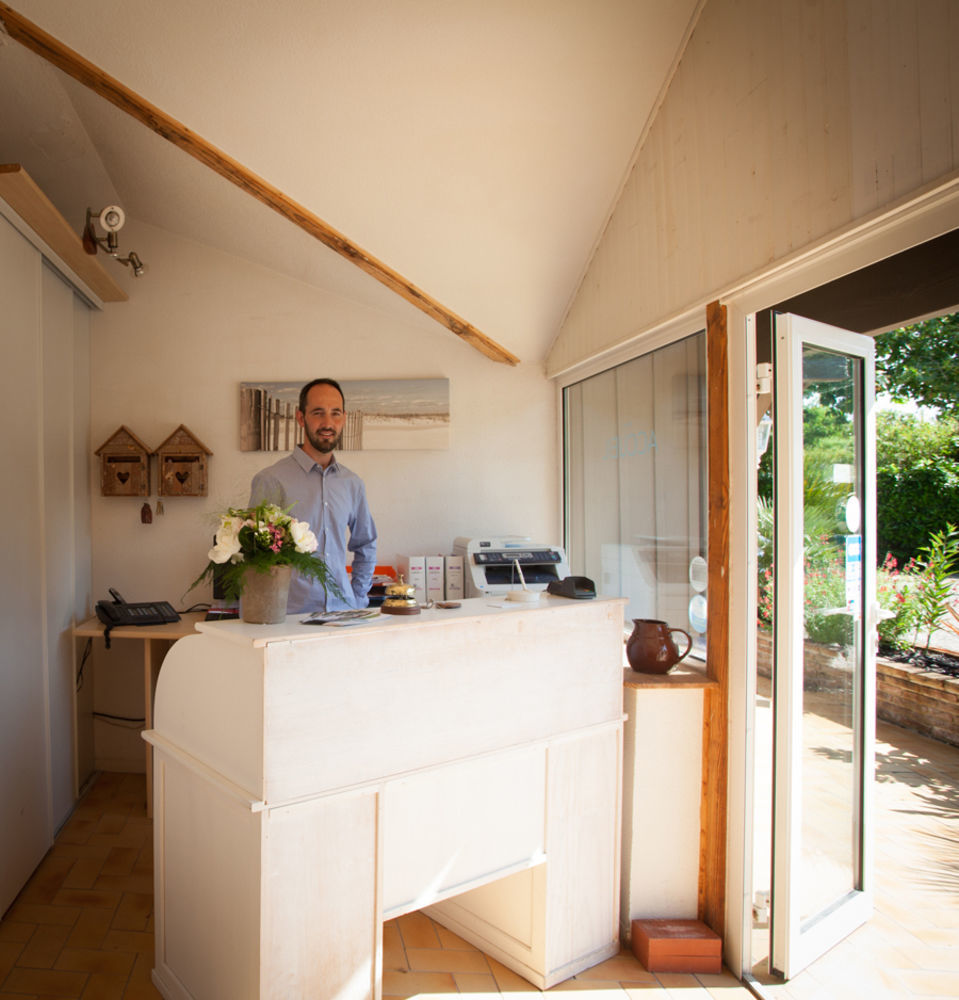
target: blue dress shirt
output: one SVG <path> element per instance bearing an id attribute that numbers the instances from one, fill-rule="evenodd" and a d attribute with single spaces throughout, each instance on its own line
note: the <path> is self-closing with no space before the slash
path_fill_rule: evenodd
<path id="1" fill-rule="evenodd" d="M 375 567 L 377 532 L 368 505 L 363 481 L 334 457 L 325 469 L 314 462 L 301 447 L 296 447 L 292 453 L 256 474 L 252 481 L 249 505 L 253 507 L 264 502 L 273 503 L 289 511 L 294 518 L 308 523 L 319 541 L 315 554 L 323 559 L 346 600 L 327 594 L 319 581 L 301 577 L 294 572 L 288 599 L 288 614 L 367 607 L 368 593 Z M 346 570 L 346 549 L 353 553 L 352 576 Z"/>

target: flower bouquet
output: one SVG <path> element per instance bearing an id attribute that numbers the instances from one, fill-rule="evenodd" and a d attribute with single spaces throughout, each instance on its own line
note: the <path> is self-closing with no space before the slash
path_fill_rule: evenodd
<path id="1" fill-rule="evenodd" d="M 303 576 L 319 580 L 323 587 L 338 596 L 342 596 L 325 562 L 313 555 L 318 545 L 316 537 L 307 522 L 296 520 L 285 510 L 274 504 L 263 503 L 253 508 L 243 509 L 231 508 L 221 516 L 213 547 L 208 552 L 208 565 L 189 589 L 216 575 L 227 598 L 238 598 L 251 581 L 251 574 L 276 576 L 276 567 L 289 567 L 284 576 L 292 570 Z"/>

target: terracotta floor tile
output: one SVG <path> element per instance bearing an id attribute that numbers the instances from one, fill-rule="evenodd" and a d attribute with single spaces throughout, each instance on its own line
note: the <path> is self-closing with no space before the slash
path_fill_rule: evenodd
<path id="1" fill-rule="evenodd" d="M 412 997 L 419 993 L 457 993 L 455 982 L 451 974 L 439 972 L 413 972 L 405 973 L 392 971 L 388 972 L 384 971 L 382 993 L 386 995 L 397 997 Z"/>
<path id="2" fill-rule="evenodd" d="M 79 814 L 75 814 L 63 827 L 57 837 L 58 841 L 63 844 L 84 844 L 96 830 L 97 820 L 85 818 Z"/>
<path id="3" fill-rule="evenodd" d="M 707 989 L 746 988 L 729 970 L 724 968 L 722 972 L 714 974 L 699 973 L 695 974 L 697 980 Z"/>
<path id="4" fill-rule="evenodd" d="M 127 816 L 123 814 L 111 813 L 100 816 L 95 829 L 96 834 L 102 834 L 115 835 L 121 832 L 127 824 Z"/>
<path id="5" fill-rule="evenodd" d="M 154 950 L 155 939 L 152 933 L 110 929 L 105 936 L 102 947 L 106 949 L 113 949 L 148 954 L 152 957 Z"/>
<path id="6" fill-rule="evenodd" d="M 627 1000 L 627 995 L 619 982 L 587 981 L 572 979 L 559 984 L 547 991 L 547 995 L 566 994 L 575 994 L 576 1000 Z"/>
<path id="7" fill-rule="evenodd" d="M 15 902 L 8 912 L 6 917 L 16 922 L 39 924 L 57 924 L 71 926 L 75 923 L 81 912 L 80 908 L 75 906 L 34 904 Z"/>
<path id="8" fill-rule="evenodd" d="M 62 887 L 68 889 L 92 889 L 104 863 L 101 859 L 88 858 L 86 859 L 77 859 L 62 879 Z"/>
<path id="9" fill-rule="evenodd" d="M 79 889 L 60 889 L 54 901 L 55 907 L 70 907 L 85 908 L 90 907 L 115 909 L 120 901 L 120 893 L 90 889 L 83 890 Z"/>
<path id="10" fill-rule="evenodd" d="M 110 843 L 92 843 L 88 841 L 80 843 L 62 842 L 58 840 L 53 849 L 56 855 L 72 859 L 85 858 L 98 858 L 105 861 L 115 844 Z"/>
<path id="11" fill-rule="evenodd" d="M 104 858 L 108 856 L 112 850 L 119 846 L 132 846 L 122 842 L 122 833 L 116 834 L 92 833 L 86 843 L 86 846 L 99 850 Z"/>
<path id="12" fill-rule="evenodd" d="M 454 980 L 460 993 L 481 994 L 500 999 L 501 995 L 497 987 L 496 982 L 492 974 L 471 973 L 454 973 Z"/>
<path id="13" fill-rule="evenodd" d="M 148 843 L 152 843 L 152 821 L 148 819 L 144 816 L 131 816 L 127 817 L 123 827 L 118 836 L 118 845 L 127 846 L 139 848 Z"/>
<path id="14" fill-rule="evenodd" d="M 153 873 L 153 855 L 152 840 L 148 840 L 139 850 L 133 869 L 137 873 Z"/>
<path id="15" fill-rule="evenodd" d="M 427 948 L 423 949 L 407 948 L 406 953 L 411 971 L 438 971 L 489 974 L 490 970 L 484 955 L 477 950 L 461 951 Z"/>
<path id="16" fill-rule="evenodd" d="M 26 946 L 25 942 L 7 941 L 2 941 L 0 944 L 0 987 L 8 974 L 15 965 L 20 955 Z"/>
<path id="17" fill-rule="evenodd" d="M 154 883 L 152 873 L 131 873 L 133 874 L 113 875 L 101 874 L 97 879 L 93 889 L 114 892 L 120 894 L 129 894 L 148 895 L 152 899 Z"/>
<path id="18" fill-rule="evenodd" d="M 31 885 L 59 885 L 69 872 L 73 864 L 71 859 L 58 856 L 52 849 L 44 858 L 37 870 L 31 878 Z"/>
<path id="19" fill-rule="evenodd" d="M 52 969 L 70 934 L 71 929 L 68 925 L 38 925 L 36 930 L 21 952 L 16 964 L 23 968 L 46 969 Z"/>
<path id="20" fill-rule="evenodd" d="M 499 989 L 503 993 L 526 992 L 540 992 L 537 988 L 517 974 L 491 957 L 487 956 L 487 961 Z"/>
<path id="21" fill-rule="evenodd" d="M 72 1000 L 80 997 L 89 976 L 85 973 L 59 971 L 53 970 L 38 970 L 14 968 L 3 983 L 3 989 L 8 992 L 34 994 L 43 997 L 55 997 L 59 1000 Z"/>
<path id="22" fill-rule="evenodd" d="M 136 983 L 141 984 L 148 983 L 152 985 L 152 974 L 154 962 L 152 954 L 136 953 L 133 968 L 130 974 L 129 980 L 131 984 Z"/>
<path id="23" fill-rule="evenodd" d="M 35 884 L 31 881 L 21 891 L 17 898 L 19 903 L 52 904 L 61 887 L 60 881 L 39 882 Z"/>
<path id="24" fill-rule="evenodd" d="M 414 948 L 440 948 L 441 945 L 436 927 L 431 919 L 421 912 L 415 912 L 398 917 L 397 922 L 404 945 L 407 949 Z"/>
<path id="25" fill-rule="evenodd" d="M 622 950 L 620 954 L 578 974 L 575 978 L 579 980 L 605 980 L 642 982 L 651 976 L 631 951 Z"/>
<path id="26" fill-rule="evenodd" d="M 434 921 L 434 926 L 442 947 L 446 949 L 465 951 L 470 950 L 477 950 L 475 946 L 460 937 L 452 931 Z"/>
<path id="27" fill-rule="evenodd" d="M 35 924 L 23 923 L 18 923 L 11 919 L 4 919 L 0 924 L 0 944 L 7 943 L 16 943 L 23 944 L 27 942 L 32 935 L 36 926 Z"/>
<path id="28" fill-rule="evenodd" d="M 383 927 L 383 970 L 390 969 L 396 971 L 409 971 L 409 966 L 398 926 L 396 921 L 387 921 Z"/>
<path id="29" fill-rule="evenodd" d="M 86 986 L 81 996 L 81 1000 L 122 1000 L 126 996 L 127 978 L 123 976 L 117 976 L 101 973 L 92 973 L 89 978 Z"/>
<path id="30" fill-rule="evenodd" d="M 122 931 L 145 931 L 153 908 L 153 900 L 152 895 L 138 893 L 124 892 L 114 915 L 111 925 L 112 929 Z"/>
<path id="31" fill-rule="evenodd" d="M 113 911 L 100 908 L 88 908 L 83 910 L 73 927 L 66 943 L 67 947 L 78 948 L 101 948 L 106 934 L 109 929 Z"/>
<path id="32" fill-rule="evenodd" d="M 123 1000 L 163 1000 L 162 996 L 156 988 L 150 983 L 136 983 L 132 982 L 128 985 L 123 995 Z"/>
<path id="33" fill-rule="evenodd" d="M 136 958 L 135 953 L 94 949 L 65 948 L 60 954 L 54 968 L 65 970 L 107 974 L 114 976 L 122 976 L 124 980 L 130 975 Z"/>
<path id="34" fill-rule="evenodd" d="M 131 874 L 143 849 L 139 847 L 113 847 L 100 870 L 100 876 L 123 876 Z M 152 858 L 152 847 L 150 854 Z"/>
<path id="35" fill-rule="evenodd" d="M 709 1000 L 709 994 L 705 987 L 700 984 L 694 974 L 657 972 L 655 976 L 662 986 L 671 994 L 675 993 L 685 1000 Z"/>

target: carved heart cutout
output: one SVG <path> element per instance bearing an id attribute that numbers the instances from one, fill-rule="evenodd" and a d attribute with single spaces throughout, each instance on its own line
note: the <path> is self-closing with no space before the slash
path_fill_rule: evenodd
<path id="1" fill-rule="evenodd" d="M 190 477 L 190 472 L 176 472 L 175 477 L 181 485 L 184 485 Z"/>
<path id="2" fill-rule="evenodd" d="M 116 475 L 117 480 L 122 484 L 125 485 L 128 481 L 130 477 L 130 472 L 118 472 Z"/>

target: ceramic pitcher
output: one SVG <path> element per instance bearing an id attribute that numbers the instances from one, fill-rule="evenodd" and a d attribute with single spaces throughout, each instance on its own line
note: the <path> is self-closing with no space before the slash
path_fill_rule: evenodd
<path id="1" fill-rule="evenodd" d="M 643 673 L 658 674 L 666 674 L 690 652 L 692 641 L 688 633 L 682 629 L 669 627 L 665 621 L 652 619 L 633 619 L 634 629 L 626 643 L 626 652 L 628 661 L 633 670 Z M 685 650 L 680 654 L 671 634 L 677 632 L 685 636 L 687 643 Z"/>

